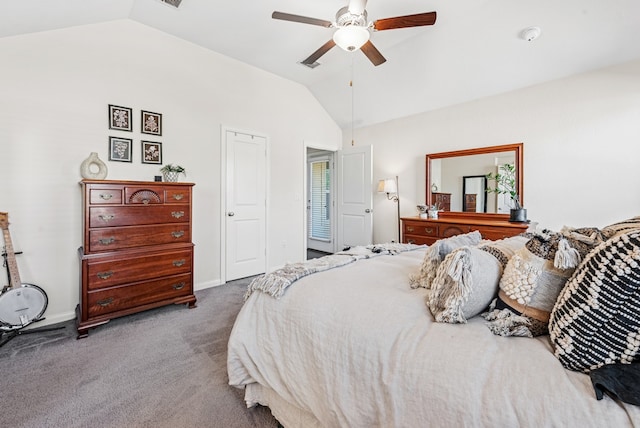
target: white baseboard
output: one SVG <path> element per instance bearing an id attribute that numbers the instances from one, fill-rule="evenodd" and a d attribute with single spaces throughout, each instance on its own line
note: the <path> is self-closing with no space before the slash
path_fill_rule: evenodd
<path id="1" fill-rule="evenodd" d="M 194 285 L 194 291 L 202 290 L 222 285 L 225 283 L 222 283 L 220 279 L 216 280 L 202 282 L 195 284 Z"/>
<path id="2" fill-rule="evenodd" d="M 74 310 L 70 312 L 66 312 L 53 315 L 45 315 L 45 319 L 34 323 L 25 328 L 25 330 L 43 327 L 44 326 L 55 324 L 71 320 L 77 317 Z"/>
<path id="3" fill-rule="evenodd" d="M 71 320 L 76 318 L 75 310 L 73 311 L 60 313 L 52 315 L 45 315 L 45 319 L 41 321 L 32 324 L 25 328 L 25 330 L 29 329 L 36 328 L 59 323 Z M 196 291 L 218 286 L 223 285 L 223 284 L 219 279 L 217 280 L 208 281 L 194 284 L 194 291 Z"/>

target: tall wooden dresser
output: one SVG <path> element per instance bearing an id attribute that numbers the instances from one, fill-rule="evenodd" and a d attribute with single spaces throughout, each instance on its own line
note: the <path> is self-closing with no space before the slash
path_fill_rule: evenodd
<path id="1" fill-rule="evenodd" d="M 87 337 L 89 329 L 107 323 L 110 319 L 173 303 L 178 304 L 186 303 L 190 308 L 195 307 L 196 299 L 193 289 L 192 196 L 193 183 L 174 183 L 98 180 L 83 180 L 81 184 L 83 195 L 83 245 L 78 251 L 81 263 L 80 288 L 80 302 L 76 309 L 78 338 Z"/>

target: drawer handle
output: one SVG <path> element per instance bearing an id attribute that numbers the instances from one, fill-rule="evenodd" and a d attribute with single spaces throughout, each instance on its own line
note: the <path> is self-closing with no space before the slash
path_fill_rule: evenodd
<path id="1" fill-rule="evenodd" d="M 171 214 L 174 218 L 178 219 L 184 216 L 184 211 L 174 211 Z"/>
<path id="2" fill-rule="evenodd" d="M 112 215 L 107 214 L 103 215 L 99 215 L 99 218 L 104 221 L 107 222 L 108 222 L 114 218 L 115 218 L 115 215 Z"/>
<path id="3" fill-rule="evenodd" d="M 113 303 L 114 299 L 113 297 L 108 297 L 110 298 L 103 299 L 96 302 L 99 306 L 104 307 L 106 307 Z"/>
<path id="4" fill-rule="evenodd" d="M 184 231 L 174 231 L 170 234 L 175 238 L 179 238 L 185 235 Z"/>
<path id="5" fill-rule="evenodd" d="M 182 194 L 175 194 L 172 196 L 174 200 L 178 200 L 178 201 L 183 199 L 184 195 Z"/>
<path id="6" fill-rule="evenodd" d="M 102 193 L 104 194 L 100 194 L 99 197 L 104 200 L 108 200 L 112 199 L 113 195 L 108 193 Z"/>
<path id="7" fill-rule="evenodd" d="M 101 279 L 105 280 L 109 278 L 113 275 L 113 271 L 109 271 L 105 272 L 101 272 L 97 273 L 97 277 L 98 277 Z"/>
<path id="8" fill-rule="evenodd" d="M 176 267 L 179 267 L 184 265 L 185 264 L 185 260 L 183 259 L 179 260 L 174 260 L 172 264 Z"/>
<path id="9" fill-rule="evenodd" d="M 409 239 L 407 243 L 411 244 L 415 244 L 415 240 L 411 239 Z"/>
<path id="10" fill-rule="evenodd" d="M 103 245 L 109 245 L 115 242 L 115 238 L 114 237 L 110 237 L 108 238 L 103 238 L 98 240 L 99 243 Z"/>
<path id="11" fill-rule="evenodd" d="M 150 199 L 146 198 L 144 199 L 142 199 L 142 203 L 146 205 L 150 203 Z"/>
<path id="12" fill-rule="evenodd" d="M 434 231 L 433 228 L 425 228 L 425 233 L 429 234 L 433 234 Z"/>
<path id="13" fill-rule="evenodd" d="M 407 226 L 407 232 L 413 232 L 414 230 L 414 228 L 409 226 Z"/>
<path id="14" fill-rule="evenodd" d="M 175 290 L 182 290 L 180 289 L 184 288 L 185 284 L 184 282 L 180 282 L 180 283 L 175 284 L 171 287 Z"/>

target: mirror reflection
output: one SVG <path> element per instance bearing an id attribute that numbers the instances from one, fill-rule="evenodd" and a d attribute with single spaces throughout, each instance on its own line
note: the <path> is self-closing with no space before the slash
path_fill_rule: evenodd
<path id="1" fill-rule="evenodd" d="M 437 204 L 441 211 L 461 212 L 466 213 L 508 214 L 510 209 L 509 201 L 505 200 L 504 195 L 486 192 L 488 185 L 486 175 L 490 173 L 498 173 L 507 163 L 516 166 L 517 188 L 522 197 L 522 143 L 517 144 L 439 153 L 427 155 L 427 204 L 433 205 Z"/>
<path id="2" fill-rule="evenodd" d="M 468 212 L 487 213 L 487 196 L 491 194 L 487 194 L 487 177 L 484 175 L 480 175 L 476 176 L 464 176 L 463 179 L 462 191 L 463 199 L 462 212 Z"/>

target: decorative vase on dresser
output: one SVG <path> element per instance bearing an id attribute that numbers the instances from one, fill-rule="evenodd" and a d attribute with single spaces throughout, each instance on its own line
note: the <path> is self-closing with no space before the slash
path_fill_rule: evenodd
<path id="1" fill-rule="evenodd" d="M 193 252 L 191 215 L 192 211 L 192 183 L 169 183 L 99 180 L 83 180 L 81 184 L 83 196 L 83 245 L 78 251 L 81 263 L 80 288 L 80 302 L 76 309 L 78 338 L 87 337 L 89 329 L 106 323 L 114 318 L 169 304 L 187 304 L 191 308 L 195 307 L 196 299 L 193 290 Z"/>
<path id="2" fill-rule="evenodd" d="M 480 216 L 456 216 L 453 213 L 451 216 L 443 217 L 436 219 L 423 219 L 419 217 L 412 217 L 402 218 L 402 242 L 420 245 L 425 244 L 430 245 L 440 239 L 477 230 L 481 233 L 483 239 L 496 240 L 514 236 L 525 232 L 530 225 L 527 223 L 514 223 L 501 218 L 488 218 Z"/>

